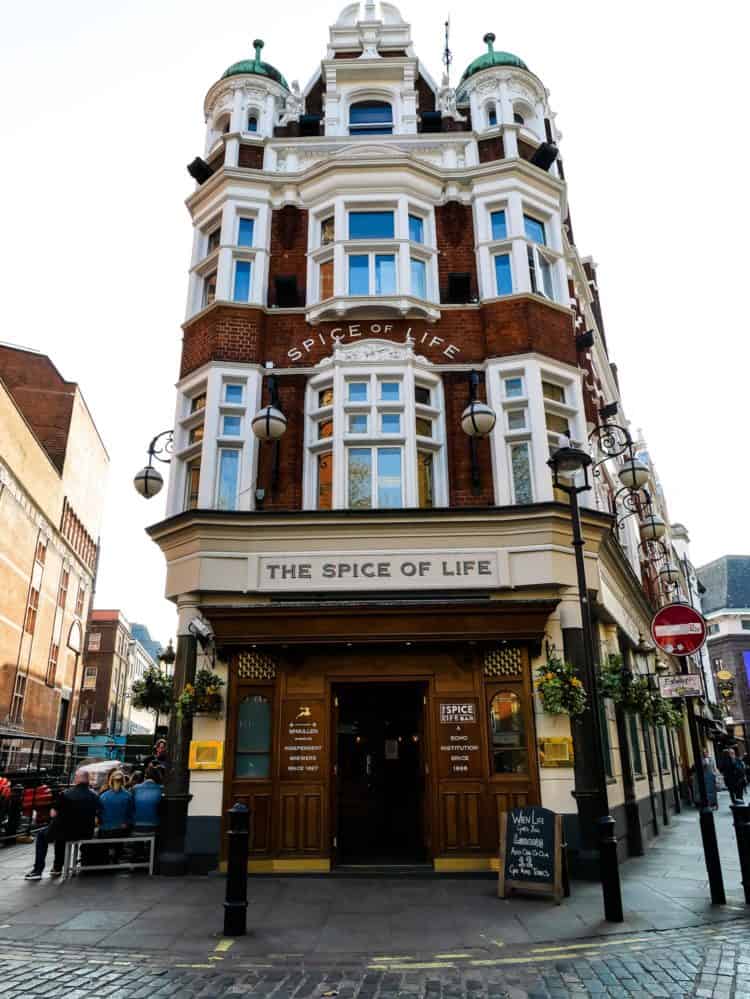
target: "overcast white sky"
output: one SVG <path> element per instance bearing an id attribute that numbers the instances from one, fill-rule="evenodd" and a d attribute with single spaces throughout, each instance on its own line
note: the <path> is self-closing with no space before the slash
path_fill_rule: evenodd
<path id="1" fill-rule="evenodd" d="M 39 0 L 3 5 L 0 66 L 3 205 L 0 270 L 5 306 L 0 339 L 48 352 L 65 377 L 79 382 L 112 459 L 97 602 L 145 623 L 162 642 L 175 631 L 173 607 L 163 599 L 164 560 L 143 529 L 163 516 L 164 494 L 147 504 L 132 490 L 132 476 L 143 464 L 149 438 L 172 423 L 191 238 L 184 200 L 193 188 L 184 166 L 204 149 L 202 103 L 206 91 L 229 64 L 250 54 L 252 38 L 265 38 L 264 56 L 288 78 L 305 84 L 324 53 L 329 29 L 344 0 L 279 0 L 275 3 L 206 0 Z M 746 6 L 736 0 L 636 0 L 618 5 L 600 0 L 551 0 L 510 4 L 487 0 L 403 0 L 401 12 L 412 24 L 417 53 L 439 80 L 444 18 L 451 14 L 454 83 L 469 61 L 484 51 L 482 35 L 492 29 L 499 47 L 520 55 L 548 86 L 560 129 L 577 245 L 597 260 L 610 354 L 618 364 L 627 413 L 635 426 L 643 426 L 667 492 L 671 518 L 687 524 L 697 565 L 728 552 L 750 553 L 747 519 L 750 461 L 742 448 L 750 380 L 746 291 L 750 276 L 747 242 L 748 111 Z"/>

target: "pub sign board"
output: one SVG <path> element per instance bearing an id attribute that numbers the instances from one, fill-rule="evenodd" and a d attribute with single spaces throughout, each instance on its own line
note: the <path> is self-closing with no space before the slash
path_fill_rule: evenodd
<path id="1" fill-rule="evenodd" d="M 305 700 L 284 702 L 282 709 L 282 729 L 281 778 L 286 780 L 319 781 L 323 773 L 324 705 L 322 701 Z"/>
<path id="2" fill-rule="evenodd" d="M 439 700 L 439 773 L 441 778 L 480 779 L 482 775 L 481 737 L 478 716 L 478 703 L 476 699 L 450 700 Z"/>
<path id="3" fill-rule="evenodd" d="M 539 807 L 516 808 L 500 814 L 500 844 L 498 897 L 504 898 L 516 891 L 537 894 L 551 894 L 559 905 L 562 897 L 562 817 L 551 810 Z"/>

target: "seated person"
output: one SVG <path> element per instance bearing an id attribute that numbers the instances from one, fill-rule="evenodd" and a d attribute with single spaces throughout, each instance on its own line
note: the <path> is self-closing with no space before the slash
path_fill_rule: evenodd
<path id="1" fill-rule="evenodd" d="M 134 814 L 133 823 L 135 833 L 147 834 L 157 832 L 160 820 L 160 807 L 163 791 L 161 784 L 161 774 L 159 768 L 151 765 L 146 768 L 144 781 L 133 788 L 132 795 L 134 803 Z"/>
<path id="2" fill-rule="evenodd" d="M 55 806 L 51 810 L 51 823 L 37 834 L 34 868 L 25 876 L 25 880 L 40 880 L 44 868 L 49 843 L 54 842 L 54 861 L 50 876 L 59 877 L 62 873 L 66 842 L 71 841 L 92 839 L 94 832 L 95 824 L 102 811 L 101 799 L 89 786 L 89 774 L 84 768 L 76 772 L 74 785 L 59 796 Z"/>

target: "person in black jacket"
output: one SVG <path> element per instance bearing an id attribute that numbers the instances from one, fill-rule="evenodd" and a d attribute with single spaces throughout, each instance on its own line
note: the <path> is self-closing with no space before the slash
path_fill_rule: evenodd
<path id="1" fill-rule="evenodd" d="M 52 877 L 59 877 L 62 873 L 66 842 L 70 840 L 84 840 L 93 838 L 96 822 L 102 811 L 102 807 L 99 797 L 89 786 L 89 773 L 85 770 L 79 770 L 75 776 L 75 785 L 60 795 L 51 811 L 51 823 L 37 834 L 34 868 L 25 875 L 26 880 L 41 880 L 50 841 L 54 844 L 54 858 L 53 867 L 50 873 Z"/>
<path id="2" fill-rule="evenodd" d="M 738 758 L 734 749 L 730 748 L 724 752 L 720 766 L 721 772 L 730 795 L 732 804 L 741 804 L 743 800 L 745 781 L 745 769 L 742 763 Z"/>

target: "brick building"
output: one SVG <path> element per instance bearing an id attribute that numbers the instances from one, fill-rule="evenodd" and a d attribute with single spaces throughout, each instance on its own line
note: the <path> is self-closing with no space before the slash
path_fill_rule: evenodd
<path id="1" fill-rule="evenodd" d="M 255 813 L 251 862 L 257 870 L 324 870 L 348 862 L 422 862 L 442 871 L 490 868 L 498 843 L 498 814 L 512 806 L 539 802 L 564 814 L 574 850 L 580 836 L 572 791 L 587 769 L 575 724 L 543 710 L 532 678 L 555 655 L 580 663 L 582 632 L 568 502 L 554 487 L 547 458 L 569 440 L 584 446 L 604 404 L 622 405 L 603 330 L 594 264 L 575 247 L 553 111 L 543 82 L 516 56 L 493 49 L 494 35 L 454 88 L 436 80 L 415 53 L 409 27 L 392 3 L 350 3 L 332 27 L 326 54 L 304 92 L 256 53 L 225 71 L 205 97 L 206 148 L 188 167 L 197 184 L 188 200 L 194 231 L 166 520 L 149 529 L 167 560 L 167 593 L 180 610 L 177 676 L 190 679 L 197 662 L 219 670 L 227 681 L 225 717 L 195 719 L 192 738 L 223 744 L 223 767 L 191 773 L 186 852 L 209 867 L 219 856 L 221 816 L 231 802 L 246 801 Z M 620 653 L 636 672 L 654 668 L 654 653 L 644 643 L 661 580 L 645 576 L 636 518 L 612 532 L 619 465 L 610 460 L 582 499 L 588 584 L 601 656 Z M 673 807 L 681 746 L 608 702 L 601 705 L 609 794 L 623 853 L 654 833 Z M 471 400 L 490 410 L 491 432 L 476 437 Z M 205 652 L 195 644 L 201 620 Z"/>
<path id="2" fill-rule="evenodd" d="M 64 379 L 48 356 L 4 343 L 0 348 L 0 621 L 0 731 L 70 739 L 81 677 L 81 654 L 96 568 L 98 542 L 109 459 L 77 384 Z"/>
<path id="3" fill-rule="evenodd" d="M 153 733 L 156 720 L 151 712 L 135 709 L 131 703 L 131 691 L 134 681 L 142 679 L 146 670 L 158 665 L 158 657 L 161 647 L 151 639 L 148 629 L 138 624 L 131 625 L 121 610 L 95 609 L 90 612 L 87 640 L 83 659 L 82 686 L 76 726 L 77 741 L 92 745 L 91 737 L 98 738 Z"/>

